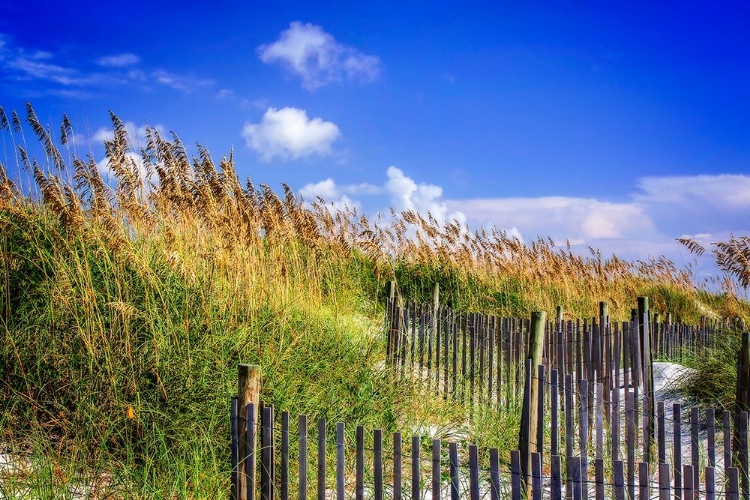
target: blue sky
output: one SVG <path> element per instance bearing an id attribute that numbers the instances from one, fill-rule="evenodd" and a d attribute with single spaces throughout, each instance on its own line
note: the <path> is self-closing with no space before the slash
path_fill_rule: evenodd
<path id="1" fill-rule="evenodd" d="M 145 124 L 176 132 L 186 144 L 205 144 L 217 158 L 234 147 L 238 173 L 276 188 L 284 181 L 308 199 L 318 194 L 335 203 L 350 203 L 367 211 L 412 208 L 444 218 L 458 217 L 475 227 L 491 224 L 530 240 L 539 234 L 585 247 L 590 244 L 636 259 L 663 253 L 679 262 L 693 259 L 672 240 L 690 234 L 705 242 L 750 231 L 750 8 L 747 3 L 637 2 L 579 5 L 416 2 L 412 3 L 236 2 L 131 2 L 125 4 L 68 2 L 3 2 L 0 6 L 0 103 L 8 112 L 31 100 L 40 118 L 57 130 L 63 110 L 73 119 L 77 151 L 102 160 L 110 108 L 131 125 L 134 143 Z"/>

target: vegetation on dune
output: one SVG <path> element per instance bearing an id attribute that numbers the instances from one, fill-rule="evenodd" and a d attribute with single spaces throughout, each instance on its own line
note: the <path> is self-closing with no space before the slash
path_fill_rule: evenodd
<path id="1" fill-rule="evenodd" d="M 237 362 L 259 363 L 263 371 L 262 397 L 277 408 L 321 417 L 390 430 L 450 427 L 465 411 L 433 397 L 407 382 L 395 382 L 382 368 L 385 352 L 382 318 L 385 283 L 394 278 L 407 299 L 428 300 L 433 284 L 439 282 L 442 300 L 456 308 L 525 316 L 533 310 L 553 310 L 558 303 L 575 316 L 591 316 L 600 300 L 609 300 L 612 318 L 627 318 L 635 296 L 649 294 L 656 310 L 692 322 L 709 310 L 748 317 L 748 305 L 728 294 L 718 297 L 695 289 L 690 273 L 661 258 L 642 263 L 602 257 L 594 248 L 586 257 L 544 239 L 525 244 L 497 230 L 473 232 L 456 222 L 443 223 L 409 210 L 371 219 L 354 209 L 335 211 L 321 199 L 306 205 L 285 185 L 281 197 L 268 187 L 239 182 L 231 154 L 216 164 L 203 146 L 193 158 L 176 136 L 169 140 L 149 128 L 144 148 L 135 152 L 122 122 L 113 114 L 114 138 L 105 144 L 109 180 L 91 158 L 79 158 L 69 141 L 73 128 L 65 116 L 59 138 L 41 124 L 29 105 L 26 119 L 45 152 L 41 164 L 28 152 L 19 115 L 8 119 L 0 107 L 0 132 L 34 187 L 21 191 L 0 162 L 0 251 L 2 255 L 0 322 L 0 445 L 29 456 L 29 469 L 2 477 L 0 495 L 30 486 L 40 492 L 84 481 L 120 491 L 124 496 L 222 497 L 228 489 L 228 400 L 235 392 Z M 513 426 L 484 416 L 474 439 L 500 445 L 514 441 L 500 436 Z"/>

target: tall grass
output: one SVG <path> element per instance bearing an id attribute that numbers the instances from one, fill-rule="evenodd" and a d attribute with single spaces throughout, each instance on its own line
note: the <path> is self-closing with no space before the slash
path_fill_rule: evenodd
<path id="1" fill-rule="evenodd" d="M 26 149 L 22 125 L 15 111 L 10 122 L 0 107 L 0 130 L 16 148 L 15 157 L 34 186 L 21 190 L 0 163 L 1 340 L 0 345 L 0 447 L 11 448 L 15 456 L 29 456 L 21 470 L 0 472 L 6 497 L 29 490 L 40 496 L 62 491 L 83 484 L 128 497 L 218 497 L 228 492 L 228 400 L 235 392 L 237 362 L 260 363 L 263 373 L 262 398 L 279 408 L 388 430 L 438 428 L 453 433 L 465 411 L 433 397 L 407 382 L 394 381 L 382 367 L 384 358 L 382 304 L 386 281 L 396 279 L 405 297 L 426 300 L 434 283 L 440 283 L 442 300 L 457 308 L 518 315 L 562 305 L 573 315 L 591 315 L 600 300 L 609 300 L 612 317 L 627 317 L 635 295 L 648 293 L 657 307 L 688 321 L 732 301 L 731 297 L 717 298 L 696 290 L 689 274 L 663 258 L 637 263 L 601 256 L 594 248 L 586 257 L 542 239 L 526 245 L 498 230 L 473 232 L 456 222 L 441 224 L 430 216 L 407 211 L 373 219 L 355 210 L 335 211 L 321 199 L 306 206 L 285 184 L 280 196 L 267 186 L 239 181 L 231 154 L 216 163 L 203 146 L 193 158 L 176 136 L 166 140 L 154 128 L 147 131 L 145 148 L 135 152 L 123 124 L 113 113 L 114 138 L 105 142 L 109 179 L 101 173 L 93 158 L 78 158 L 67 146 L 73 126 L 65 116 L 59 138 L 41 123 L 29 104 L 26 118 L 44 153 L 40 163 Z M 507 436 L 515 416 L 495 420 L 479 415 L 484 424 L 468 431 L 476 441 L 498 444 L 514 441 Z M 747 304 L 735 301 L 732 311 L 748 316 Z"/>

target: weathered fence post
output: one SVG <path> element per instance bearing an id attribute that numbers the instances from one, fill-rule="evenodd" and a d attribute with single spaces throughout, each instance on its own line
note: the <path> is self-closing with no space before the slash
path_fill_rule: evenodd
<path id="1" fill-rule="evenodd" d="M 651 446 L 654 440 L 655 429 L 654 422 L 655 398 L 653 376 L 653 365 L 649 316 L 649 302 L 648 297 L 638 297 L 638 322 L 641 341 L 642 364 L 643 370 L 643 387 L 644 403 L 643 414 L 644 420 L 643 425 L 644 433 L 643 437 L 644 443 L 644 461 L 651 462 Z"/>
<path id="2" fill-rule="evenodd" d="M 546 312 L 532 312 L 531 323 L 529 334 L 528 348 L 526 356 L 526 383 L 524 389 L 524 394 L 521 424 L 519 436 L 519 448 L 521 456 L 522 479 L 527 493 L 526 497 L 530 498 L 531 493 L 530 489 L 531 455 L 532 448 L 531 444 L 532 429 L 536 432 L 538 415 L 538 385 L 533 379 L 538 366 L 542 363 L 542 353 L 544 345 L 544 329 L 546 321 Z"/>
<path id="3" fill-rule="evenodd" d="M 254 403 L 258 408 L 261 377 L 260 365 L 238 364 L 238 430 L 239 438 L 238 475 L 237 496 L 238 500 L 251 500 L 255 498 L 254 485 L 248 478 L 246 471 L 255 471 L 255 453 L 250 456 L 251 463 L 247 464 L 245 462 L 249 449 L 255 449 L 255 443 L 248 443 L 246 430 L 247 414 L 247 404 Z"/>

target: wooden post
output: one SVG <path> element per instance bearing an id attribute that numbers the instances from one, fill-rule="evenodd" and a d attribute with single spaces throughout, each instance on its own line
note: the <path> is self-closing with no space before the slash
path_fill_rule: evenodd
<path id="1" fill-rule="evenodd" d="M 649 302 L 648 297 L 638 297 L 638 313 L 639 335 L 641 339 L 641 350 L 642 356 L 644 408 L 643 407 L 644 419 L 643 425 L 644 431 L 644 459 L 647 463 L 651 461 L 651 445 L 654 440 L 655 429 L 654 422 L 655 398 L 654 390 L 651 339 L 649 316 Z"/>
<path id="2" fill-rule="evenodd" d="M 490 460 L 490 480 L 491 484 L 490 495 L 490 500 L 500 500 L 500 486 L 499 463 L 499 458 L 498 449 L 494 448 L 489 450 Z M 554 458 L 553 460 L 553 478 L 554 476 Z M 559 456 L 558 458 L 558 472 L 559 470 Z"/>
<path id="3" fill-rule="evenodd" d="M 479 481 L 479 474 L 478 451 L 476 445 L 469 445 L 469 484 L 470 500 L 479 500 L 480 496 Z M 535 452 L 534 456 L 539 457 Z M 433 498 L 435 498 L 434 493 L 433 494 Z"/>
<path id="4" fill-rule="evenodd" d="M 432 500 L 441 500 L 441 440 L 437 438 L 432 441 L 432 477 L 431 484 Z"/>
<path id="5" fill-rule="evenodd" d="M 374 500 L 383 500 L 383 466 L 382 443 L 382 430 L 376 429 L 374 431 L 373 454 L 374 482 Z M 318 500 L 325 500 L 325 488 L 323 488 L 323 492 L 324 496 Z"/>
<path id="6" fill-rule="evenodd" d="M 562 500 L 562 486 L 561 463 L 561 459 L 559 455 L 551 455 L 551 472 L 550 495 L 551 500 Z"/>
<path id="7" fill-rule="evenodd" d="M 436 282 L 433 288 L 432 295 L 432 300 L 433 310 L 436 315 L 439 308 L 439 301 L 440 289 L 439 282 Z"/>
<path id="8" fill-rule="evenodd" d="M 318 420 L 318 449 L 317 454 L 318 458 L 317 465 L 317 500 L 326 500 L 326 429 L 326 420 L 322 418 Z M 375 448 L 377 451 L 377 443 Z"/>
<path id="9" fill-rule="evenodd" d="M 246 427 L 247 417 L 247 405 L 254 402 L 256 408 L 258 408 L 261 379 L 261 371 L 260 366 L 247 364 L 238 364 L 238 408 L 239 450 L 241 450 L 238 466 L 238 482 L 237 496 L 238 500 L 250 500 L 255 497 L 254 492 L 254 485 L 251 484 L 252 494 L 248 496 L 248 481 L 246 473 L 247 470 L 255 470 L 254 453 L 251 459 L 252 463 L 246 464 L 245 459 L 248 448 Z M 249 443 L 251 446 L 255 443 Z"/>
<path id="10" fill-rule="evenodd" d="M 521 427 L 519 435 L 519 448 L 521 455 L 522 476 L 528 499 L 531 495 L 530 487 L 531 457 L 532 447 L 530 441 L 532 437 L 532 429 L 537 430 L 538 408 L 538 385 L 533 379 L 537 367 L 542 363 L 542 353 L 544 345 L 544 328 L 546 321 L 546 312 L 532 312 L 531 327 L 529 333 L 528 349 L 526 355 L 526 382 L 524 389 L 524 405 L 522 411 Z"/>
<path id="11" fill-rule="evenodd" d="M 336 428 L 336 500 L 345 500 L 345 430 L 345 424 L 342 422 L 338 422 Z M 400 460 L 400 456 L 396 457 Z"/>
<path id="12" fill-rule="evenodd" d="M 356 432 L 356 450 L 355 473 L 355 500 L 364 500 L 364 430 L 363 426 L 358 426 Z"/>
<path id="13" fill-rule="evenodd" d="M 412 500 L 420 500 L 421 494 L 421 478 L 420 455 L 420 448 L 421 444 L 419 436 L 412 436 L 412 445 L 411 449 L 412 455 L 411 461 L 412 469 L 412 480 L 411 484 L 412 490 Z"/>
<path id="14" fill-rule="evenodd" d="M 307 500 L 307 472 L 308 450 L 307 417 L 304 414 L 299 416 L 299 459 L 298 464 L 299 470 L 298 475 L 299 479 L 298 500 Z"/>
<path id="15" fill-rule="evenodd" d="M 450 478 L 450 482 L 451 500 L 460 500 L 459 479 L 459 468 L 457 444 L 454 442 L 449 443 L 449 444 L 449 456 L 450 466 L 449 470 Z"/>
<path id="16" fill-rule="evenodd" d="M 659 500 L 671 500 L 670 464 L 663 463 L 659 463 L 659 476 L 658 480 L 659 488 Z"/>
<path id="17" fill-rule="evenodd" d="M 400 433 L 397 432 L 393 434 L 393 500 L 402 500 L 402 438 Z M 341 500 L 345 500 L 344 496 Z"/>

